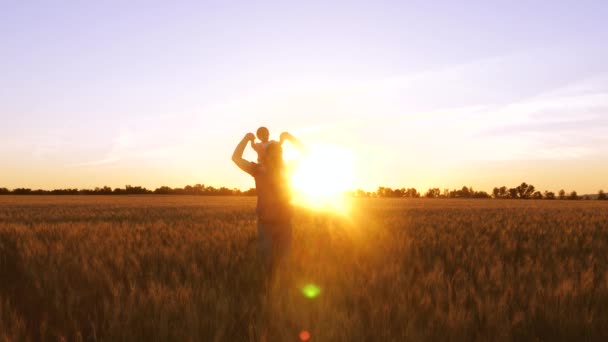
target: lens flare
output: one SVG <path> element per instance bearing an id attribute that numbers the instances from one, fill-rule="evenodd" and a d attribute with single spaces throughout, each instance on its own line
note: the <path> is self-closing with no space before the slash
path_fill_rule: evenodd
<path id="1" fill-rule="evenodd" d="M 305 330 L 304 330 L 299 333 L 299 337 L 301 341 L 307 341 L 309 340 L 311 336 L 309 331 Z"/>
<path id="2" fill-rule="evenodd" d="M 314 299 L 320 295 L 321 291 L 320 287 L 314 284 L 307 284 L 302 288 L 302 292 L 305 297 L 310 299 Z"/>
<path id="3" fill-rule="evenodd" d="M 314 143 L 306 147 L 306 151 L 301 153 L 289 146 L 285 146 L 285 158 L 291 167 L 291 178 L 292 202 L 296 205 L 317 210 L 327 210 L 339 212 L 345 212 L 348 208 L 345 193 L 353 188 L 353 170 L 354 158 L 351 150 L 331 144 Z"/>

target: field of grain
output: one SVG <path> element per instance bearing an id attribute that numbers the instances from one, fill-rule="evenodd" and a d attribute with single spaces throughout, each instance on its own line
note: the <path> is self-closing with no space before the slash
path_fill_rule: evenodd
<path id="1" fill-rule="evenodd" d="M 600 201 L 547 201 L 358 199 L 354 200 L 352 213 L 347 217 L 299 210 L 296 215 L 292 257 L 270 285 L 264 281 L 256 251 L 255 199 L 230 197 L 128 196 L 0 196 L 0 341 L 260 341 L 299 341 L 301 331 L 310 332 L 310 341 L 397 341 L 608 340 L 608 204 Z M 320 290 L 316 296 L 305 296 L 303 289 L 312 284 Z"/>

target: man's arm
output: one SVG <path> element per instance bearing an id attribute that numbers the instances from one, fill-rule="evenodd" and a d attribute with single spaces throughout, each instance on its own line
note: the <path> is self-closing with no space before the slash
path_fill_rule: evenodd
<path id="1" fill-rule="evenodd" d="M 242 156 L 247 145 L 251 141 L 255 140 L 255 135 L 252 133 L 247 133 L 237 146 L 234 151 L 232 157 L 232 161 L 242 170 L 250 174 L 252 173 L 251 165 L 252 165 L 249 161 L 245 160 Z"/>

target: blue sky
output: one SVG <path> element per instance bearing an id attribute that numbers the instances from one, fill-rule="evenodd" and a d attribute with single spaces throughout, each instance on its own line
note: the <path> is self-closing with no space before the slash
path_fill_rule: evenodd
<path id="1" fill-rule="evenodd" d="M 287 129 L 307 140 L 322 139 L 348 146 L 357 152 L 358 186 L 374 189 L 377 185 L 452 188 L 467 185 L 486 190 L 496 185 L 515 185 L 525 180 L 543 189 L 591 192 L 608 187 L 608 101 L 608 3 L 600 1 L 472 2 L 197 2 L 109 1 L 99 2 L 1 2 L 0 6 L 0 155 L 5 162 L 0 169 L 0 187 L 79 187 L 141 185 L 151 187 L 200 183 L 248 188 L 253 185 L 228 159 L 242 135 L 264 124 L 277 134 Z"/>

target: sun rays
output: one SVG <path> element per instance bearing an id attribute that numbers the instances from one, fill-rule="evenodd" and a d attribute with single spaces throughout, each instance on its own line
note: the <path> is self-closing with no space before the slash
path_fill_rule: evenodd
<path id="1" fill-rule="evenodd" d="M 306 152 L 300 152 L 288 145 L 285 146 L 285 159 L 290 164 L 291 177 L 292 201 L 296 205 L 316 210 L 324 210 L 345 213 L 348 208 L 345 193 L 353 187 L 354 169 L 354 156 L 352 151 L 347 148 L 327 143 L 318 143 L 307 144 Z"/>

